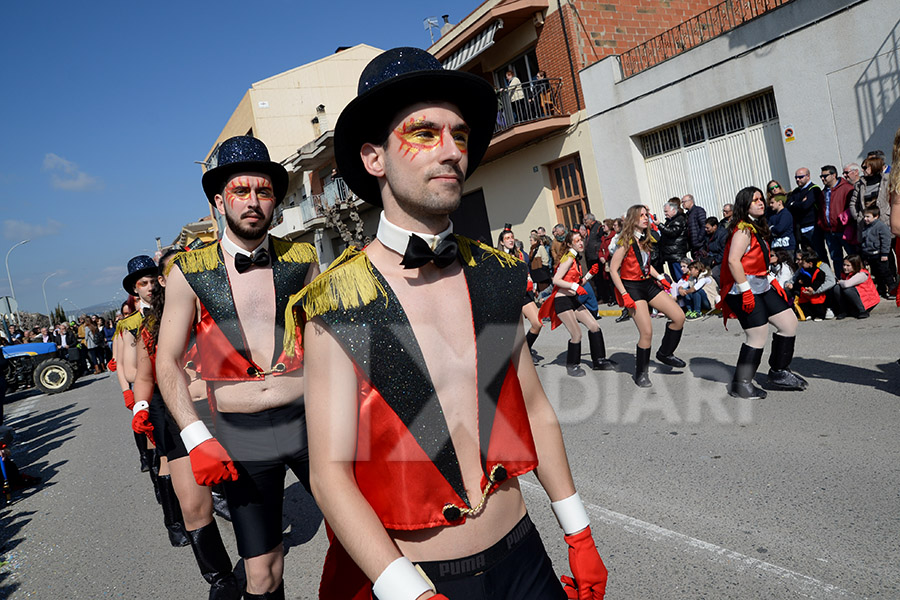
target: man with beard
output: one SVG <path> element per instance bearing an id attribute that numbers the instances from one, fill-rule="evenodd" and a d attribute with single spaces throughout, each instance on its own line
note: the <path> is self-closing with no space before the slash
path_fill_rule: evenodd
<path id="1" fill-rule="evenodd" d="M 285 196 L 289 176 L 281 165 L 270 160 L 266 146 L 254 137 L 240 136 L 225 140 L 218 149 L 217 166 L 204 173 L 202 184 L 207 197 L 225 217 L 227 226 L 221 241 L 175 256 L 168 279 L 157 353 L 157 376 L 165 401 L 180 429 L 197 483 L 205 486 L 223 482 L 240 555 L 244 558 L 247 577 L 246 598 L 284 599 L 282 525 L 285 467 L 290 467 L 304 486 L 310 489 L 303 390 L 303 362 L 299 339 L 289 355 L 282 350 L 285 330 L 285 309 L 290 298 L 318 274 L 317 255 L 310 244 L 293 243 L 267 234 L 276 204 Z M 210 404 L 217 410 L 216 431 L 221 443 L 207 430 L 195 411 L 182 368 L 182 354 L 194 330 L 202 377 L 208 384 Z"/>
<path id="2" fill-rule="evenodd" d="M 376 597 L 380 600 L 453 599 L 564 600 L 567 596 L 556 577 L 536 529 L 527 514 L 517 477 L 533 470 L 546 491 L 565 535 L 574 579 L 564 578 L 572 595 L 598 600 L 604 595 L 607 574 L 594 543 L 584 507 L 576 492 L 557 419 L 537 376 L 521 327 L 521 308 L 528 267 L 516 258 L 454 233 L 449 215 L 460 206 L 464 178 L 473 173 L 489 145 L 497 111 L 494 90 L 483 79 L 464 72 L 444 70 L 434 56 L 416 48 L 395 48 L 375 57 L 360 74 L 359 95 L 345 107 L 335 128 L 335 156 L 347 184 L 364 200 L 383 209 L 375 241 L 362 250 L 349 249 L 297 298 L 309 320 L 305 330 L 311 480 L 315 496 L 333 532 L 318 597 L 333 600 Z"/>

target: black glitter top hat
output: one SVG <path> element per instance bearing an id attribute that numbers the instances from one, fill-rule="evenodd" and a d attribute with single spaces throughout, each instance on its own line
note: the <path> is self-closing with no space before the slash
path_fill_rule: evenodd
<path id="1" fill-rule="evenodd" d="M 365 170 L 360 155 L 361 146 L 365 143 L 381 143 L 388 132 L 387 128 L 402 109 L 418 102 L 447 102 L 456 106 L 469 127 L 467 178 L 475 171 L 490 143 L 496 119 L 497 101 L 493 88 L 486 80 L 466 72 L 444 69 L 436 58 L 424 50 L 410 47 L 402 47 L 386 51 L 373 59 L 364 69 L 358 82 L 358 96 L 347 105 L 341 113 L 335 127 L 335 156 L 339 171 L 351 190 L 367 202 L 381 207 L 382 201 L 377 179 Z"/>
<path id="2" fill-rule="evenodd" d="M 127 264 L 128 273 L 123 280 L 123 287 L 129 295 L 135 295 L 135 285 L 137 281 L 143 277 L 148 276 L 154 277 L 158 275 L 158 266 L 150 256 L 144 255 L 132 257 Z"/>
<path id="3" fill-rule="evenodd" d="M 215 194 L 221 194 L 226 183 L 234 175 L 240 173 L 262 173 L 271 179 L 276 202 L 280 202 L 286 194 L 288 183 L 288 174 L 284 167 L 280 164 L 270 160 L 268 149 L 262 141 L 249 136 L 236 136 L 226 140 L 219 145 L 217 156 L 217 166 L 205 172 L 202 178 L 202 185 L 209 202 L 215 205 Z"/>

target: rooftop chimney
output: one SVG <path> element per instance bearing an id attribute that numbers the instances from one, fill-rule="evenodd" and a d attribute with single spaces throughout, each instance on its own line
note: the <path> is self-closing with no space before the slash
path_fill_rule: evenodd
<path id="1" fill-rule="evenodd" d="M 442 37 L 445 34 L 456 25 L 449 22 L 449 14 L 442 15 L 444 23 L 441 27 L 440 32 Z"/>

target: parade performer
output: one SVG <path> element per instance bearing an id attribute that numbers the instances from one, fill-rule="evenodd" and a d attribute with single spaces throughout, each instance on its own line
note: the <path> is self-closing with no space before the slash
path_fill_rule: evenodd
<path id="1" fill-rule="evenodd" d="M 167 279 L 166 298 L 157 351 L 158 380 L 166 403 L 180 429 L 196 481 L 203 486 L 223 482 L 240 556 L 244 558 L 247 581 L 246 598 L 284 598 L 282 527 L 285 473 L 287 465 L 308 490 L 308 458 L 303 397 L 303 364 L 299 335 L 296 350 L 289 354 L 281 350 L 285 328 L 285 310 L 289 297 L 300 290 L 319 272 L 315 248 L 267 235 L 275 207 L 286 194 L 288 175 L 283 166 L 270 160 L 267 147 L 256 138 L 240 136 L 227 139 L 218 147 L 217 166 L 205 172 L 202 182 L 205 195 L 225 218 L 227 227 L 220 241 L 175 256 Z M 182 356 L 194 329 L 202 379 L 207 382 L 210 403 L 216 410 L 216 439 L 199 418 L 184 377 Z"/>
<path id="2" fill-rule="evenodd" d="M 209 600 L 238 600 L 242 592 L 232 572 L 232 564 L 213 516 L 213 503 L 210 487 L 198 485 L 194 479 L 188 454 L 179 434 L 178 428 L 166 407 L 157 387 L 155 364 L 160 322 L 165 302 L 165 268 L 176 253 L 173 249 L 161 255 L 158 276 L 151 293 L 150 308 L 141 325 L 137 347 L 138 363 L 134 388 L 135 402 L 133 426 L 136 432 L 151 435 L 160 456 L 161 466 L 165 465 L 170 473 L 168 485 L 161 486 L 163 507 L 171 503 L 170 511 L 179 510 L 183 515 L 184 527 L 202 575 L 210 585 Z M 182 362 L 196 368 L 198 360 L 193 344 Z M 211 422 L 208 406 L 204 400 L 194 403 L 195 410 Z"/>
<path id="3" fill-rule="evenodd" d="M 534 360 L 536 360 L 536 353 L 532 348 L 542 329 L 542 322 L 539 316 L 539 311 L 534 292 L 534 284 L 529 273 L 527 280 L 526 291 L 522 301 L 522 313 L 529 323 L 529 329 L 525 336 L 526 342 Z M 508 224 L 501 233 L 498 240 L 498 250 L 525 262 L 525 254 L 516 248 L 515 241 L 515 236 Z"/>
<path id="4" fill-rule="evenodd" d="M 752 399 L 766 398 L 767 393 L 752 383 L 761 360 L 770 323 L 775 327 L 769 364 L 768 381 L 774 387 L 786 390 L 804 390 L 807 386 L 806 380 L 792 372 L 789 367 L 794 353 L 797 319 L 788 302 L 786 293 L 769 272 L 770 258 L 770 233 L 764 217 L 765 207 L 763 191 L 754 187 L 747 187 L 738 192 L 733 209 L 733 215 L 728 225 L 730 238 L 726 244 L 721 274 L 722 298 L 716 307 L 721 308 L 725 324 L 730 317 L 737 318 L 745 332 L 745 341 L 741 347 L 733 379 L 729 387 L 729 395 L 736 397 Z"/>
<path id="5" fill-rule="evenodd" d="M 432 598 L 520 600 L 566 598 L 524 504 L 517 477 L 533 469 L 548 495 L 566 536 L 574 579 L 566 578 L 570 591 L 580 598 L 603 598 L 607 574 L 592 538 L 587 515 L 573 483 L 558 422 L 543 391 L 523 338 L 520 317 L 527 265 L 478 242 L 454 234 L 449 216 L 460 204 L 464 178 L 475 170 L 489 144 L 495 121 L 496 102 L 493 89 L 484 80 L 463 72 L 445 70 L 427 51 L 397 47 L 378 56 L 361 73 L 358 96 L 343 111 L 334 130 L 337 165 L 352 190 L 363 199 L 383 209 L 375 241 L 361 251 L 350 248 L 296 299 L 309 318 L 304 336 L 312 487 L 332 534 L 318 597 L 330 600 L 358 599 L 405 600 Z"/>
<path id="6" fill-rule="evenodd" d="M 651 307 L 662 313 L 669 319 L 656 357 L 661 363 L 674 368 L 684 368 L 686 363 L 674 355 L 682 336 L 685 316 L 681 309 L 668 292 L 672 288 L 667 279 L 652 266 L 650 257 L 654 238 L 649 232 L 650 222 L 650 212 L 644 205 L 633 205 L 627 210 L 621 233 L 617 239 L 617 245 L 610 262 L 610 272 L 619 305 L 627 309 L 638 329 L 639 337 L 636 349 L 636 366 L 633 378 L 639 387 L 651 387 L 652 383 L 648 375 L 652 337 Z"/>
<path id="7" fill-rule="evenodd" d="M 126 406 L 129 410 L 133 409 L 134 402 L 131 385 L 134 381 L 136 369 L 136 357 L 135 346 L 142 315 L 140 310 L 130 310 L 135 306 L 128 301 L 136 297 L 142 308 L 149 308 L 150 286 L 157 270 L 156 264 L 150 256 L 142 255 L 131 259 L 127 264 L 128 273 L 123 281 L 123 285 L 130 297 L 122 305 L 123 319 L 118 321 L 114 335 L 112 348 L 113 356 L 112 361 L 116 375 Z M 140 457 L 140 467 L 142 472 L 150 472 L 154 462 L 154 451 L 148 448 L 147 440 L 144 435 L 135 433 L 134 438 Z M 150 474 L 156 489 L 156 470 Z M 126 313 L 126 305 L 131 312 Z"/>
<path id="8" fill-rule="evenodd" d="M 583 277 L 580 262 L 580 255 L 584 249 L 584 241 L 578 232 L 571 231 L 565 235 L 564 243 L 565 253 L 560 256 L 554 256 L 554 261 L 557 265 L 552 281 L 554 286 L 548 299 L 541 307 L 539 314 L 540 319 L 549 318 L 551 322 L 551 331 L 563 323 L 570 336 L 566 357 L 566 367 L 568 375 L 576 377 L 584 376 L 585 372 L 581 366 L 581 330 L 578 323 L 583 324 L 588 330 L 588 337 L 591 355 L 591 368 L 595 370 L 614 370 L 614 363 L 606 357 L 605 343 L 602 332 L 597 324 L 596 319 L 578 298 L 588 293 L 583 287 L 599 270 L 599 264 L 595 263 L 588 275 Z"/>

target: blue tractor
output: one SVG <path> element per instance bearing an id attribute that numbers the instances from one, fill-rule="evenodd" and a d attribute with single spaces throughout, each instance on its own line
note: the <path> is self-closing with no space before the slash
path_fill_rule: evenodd
<path id="1" fill-rule="evenodd" d="M 8 392 L 35 387 L 45 394 L 53 394 L 63 392 L 69 389 L 81 370 L 77 347 L 62 353 L 54 343 L 29 343 L 4 346 L 0 348 L 7 364 L 4 375 L 8 385 Z"/>

